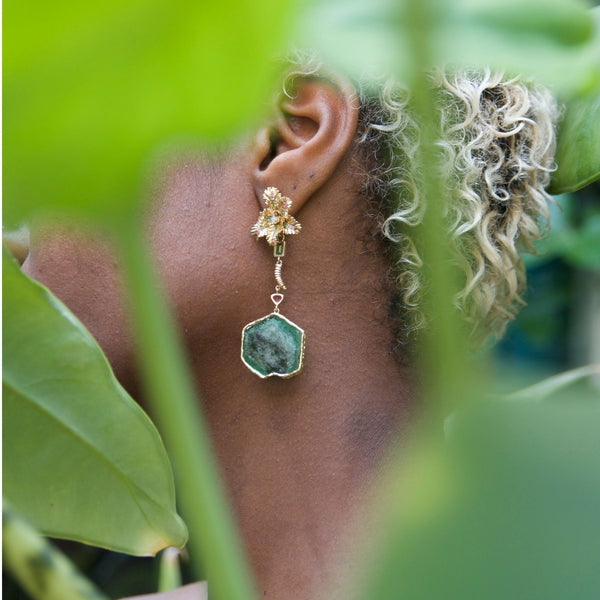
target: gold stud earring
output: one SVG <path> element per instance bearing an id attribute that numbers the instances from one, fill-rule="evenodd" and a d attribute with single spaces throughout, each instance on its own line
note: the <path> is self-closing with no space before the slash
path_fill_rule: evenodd
<path id="1" fill-rule="evenodd" d="M 286 244 L 285 235 L 297 235 L 301 229 L 300 223 L 288 212 L 292 204 L 291 200 L 284 196 L 276 187 L 268 187 L 263 194 L 265 206 L 250 232 L 258 238 L 264 237 L 269 245 L 273 247 L 273 252 L 276 259 L 274 271 L 275 291 L 271 296 L 274 307 L 271 313 L 246 325 L 242 332 L 241 358 L 245 365 L 260 378 L 275 376 L 289 378 L 298 374 L 303 368 L 305 341 L 305 331 L 281 314 L 279 307 L 284 298 L 282 291 L 286 289 L 281 273 Z"/>

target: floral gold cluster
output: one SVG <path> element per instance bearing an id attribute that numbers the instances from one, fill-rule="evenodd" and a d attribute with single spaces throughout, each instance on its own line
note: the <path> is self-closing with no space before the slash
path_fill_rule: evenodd
<path id="1" fill-rule="evenodd" d="M 282 242 L 285 235 L 293 235 L 299 233 L 301 226 L 299 222 L 288 212 L 292 204 L 290 199 L 282 195 L 280 191 L 274 187 L 267 187 L 262 195 L 266 206 L 261 212 L 257 221 L 251 229 L 251 233 L 259 238 L 265 237 L 267 242 L 272 246 Z"/>

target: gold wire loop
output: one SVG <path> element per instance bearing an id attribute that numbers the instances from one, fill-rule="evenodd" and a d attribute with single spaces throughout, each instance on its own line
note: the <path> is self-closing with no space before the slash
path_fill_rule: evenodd
<path id="1" fill-rule="evenodd" d="M 275 313 L 279 313 L 279 306 L 283 300 L 284 299 L 284 295 L 276 292 L 277 293 L 275 293 L 271 295 L 271 299 L 275 306 L 274 307 L 273 312 Z"/>

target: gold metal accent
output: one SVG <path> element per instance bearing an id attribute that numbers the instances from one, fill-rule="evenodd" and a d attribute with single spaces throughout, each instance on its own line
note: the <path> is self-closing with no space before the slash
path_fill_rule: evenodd
<path id="1" fill-rule="evenodd" d="M 292 203 L 291 199 L 284 197 L 276 187 L 267 187 L 262 195 L 265 202 L 265 209 L 262 210 L 257 221 L 251 229 L 252 234 L 257 236 L 258 238 L 265 237 L 270 246 L 274 246 L 283 240 L 283 235 L 296 235 L 301 229 L 301 224 L 292 216 L 288 212 L 291 207 Z"/>
<path id="2" fill-rule="evenodd" d="M 304 330 L 281 314 L 278 307 L 285 297 L 279 291 L 287 289 L 282 279 L 281 273 L 286 246 L 285 236 L 298 234 L 302 228 L 299 222 L 288 213 L 293 201 L 282 195 L 276 187 L 267 187 L 262 195 L 266 207 L 260 213 L 257 222 L 251 227 L 251 233 L 258 238 L 265 237 L 268 244 L 273 246 L 273 253 L 276 259 L 274 274 L 276 284 L 275 291 L 271 296 L 274 306 L 273 312 L 250 323 L 245 326 L 242 333 L 241 358 L 245 365 L 253 372 L 261 378 L 276 376 L 284 378 L 289 378 L 299 373 L 303 367 L 305 347 L 305 335 Z M 299 361 L 299 368 L 290 374 L 271 373 L 264 375 L 251 366 L 244 358 L 244 343 L 246 332 L 253 326 L 272 316 L 276 316 L 295 328 L 301 333 L 301 341 Z"/>
<path id="3" fill-rule="evenodd" d="M 304 360 L 306 337 L 304 330 L 292 321 L 279 313 L 280 312 L 273 312 L 249 323 L 243 328 L 241 344 L 241 360 L 248 368 L 250 370 L 261 378 L 264 379 L 274 376 L 286 379 L 293 377 L 301 372 L 304 366 Z M 301 342 L 299 362 L 299 368 L 295 371 L 289 374 L 271 373 L 267 375 L 264 375 L 251 366 L 244 358 L 244 340 L 246 331 L 251 327 L 271 316 L 276 316 L 282 319 L 299 330 L 301 334 Z"/>
<path id="4" fill-rule="evenodd" d="M 276 291 L 279 291 L 279 289 L 287 289 L 282 279 L 281 273 L 282 265 L 283 264 L 281 258 L 278 258 L 275 265 L 274 274 L 275 279 L 277 284 Z"/>
<path id="5" fill-rule="evenodd" d="M 273 248 L 274 249 L 273 253 L 275 257 L 280 258 L 284 257 L 285 255 L 285 240 L 280 240 L 282 241 L 277 242 Z"/>
<path id="6" fill-rule="evenodd" d="M 284 294 L 277 292 L 273 294 L 271 294 L 271 299 L 274 304 L 274 307 L 273 312 L 278 314 L 279 312 L 279 306 L 283 300 L 284 298 Z M 277 300 L 276 297 L 280 297 Z"/>

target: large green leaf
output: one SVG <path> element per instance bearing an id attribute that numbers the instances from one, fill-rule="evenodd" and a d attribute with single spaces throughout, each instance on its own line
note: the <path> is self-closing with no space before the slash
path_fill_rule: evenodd
<path id="1" fill-rule="evenodd" d="M 4 494 L 23 516 L 47 535 L 76 540 L 136 555 L 152 555 L 165 546 L 182 546 L 187 539 L 186 527 L 175 512 L 174 486 L 169 461 L 157 431 L 144 413 L 118 383 L 94 339 L 66 308 L 43 287 L 21 273 L 17 263 L 3 252 L 3 426 L 3 471 Z"/>
<path id="2" fill-rule="evenodd" d="M 589 10 L 586 4 L 578 0 L 432 0 L 430 14 L 424 13 L 431 45 L 427 50 L 431 66 L 472 67 L 479 68 L 492 67 L 517 75 L 532 77 L 550 87 L 567 107 L 559 129 L 557 156 L 558 168 L 552 179 L 551 192 L 556 194 L 581 188 L 600 177 L 600 7 Z M 367 3 L 356 0 L 320 0 L 305 14 L 299 42 L 312 46 L 329 61 L 359 77 L 393 73 L 404 83 L 411 81 L 414 57 L 408 45 L 408 29 L 427 27 L 422 23 L 409 21 L 403 8 L 407 1 L 377 0 Z"/>
<path id="3" fill-rule="evenodd" d="M 443 445 L 430 444 L 427 451 L 402 457 L 408 475 L 396 482 L 383 509 L 385 513 L 383 540 L 372 559 L 374 567 L 360 597 L 372 600 L 430 600 L 434 598 L 504 600 L 511 598 L 534 600 L 585 600 L 600 597 L 600 570 L 597 565 L 600 554 L 600 472 L 598 468 L 600 453 L 600 404 L 575 397 L 559 403 L 540 403 L 499 401 L 484 403 L 456 415 L 447 429 L 448 441 Z"/>
<path id="4" fill-rule="evenodd" d="M 229 2 L 185 2 L 181 0 L 109 0 L 98 3 L 63 1 L 51 2 L 9 0 L 4 5 L 4 218 L 14 225 L 39 207 L 61 208 L 119 220 L 143 192 L 142 169 L 158 145 L 183 137 L 187 142 L 214 139 L 237 130 L 272 93 L 273 56 L 285 38 L 293 3 L 274 0 L 236 0 Z"/>
<path id="5" fill-rule="evenodd" d="M 409 21 L 404 9 L 407 1 L 377 0 L 367 3 L 360 0 L 321 0 L 305 15 L 299 41 L 312 46 L 329 61 L 357 75 L 394 74 L 402 81 L 410 82 L 414 66 L 413 56 L 408 47 L 409 29 L 427 30 L 431 43 L 428 53 L 431 66 L 492 67 L 514 74 L 531 76 L 567 96 L 591 89 L 600 79 L 600 65 L 594 52 L 595 44 L 594 22 L 586 3 L 578 0 L 447 0 L 433 0 L 422 16 L 428 23 Z"/>

